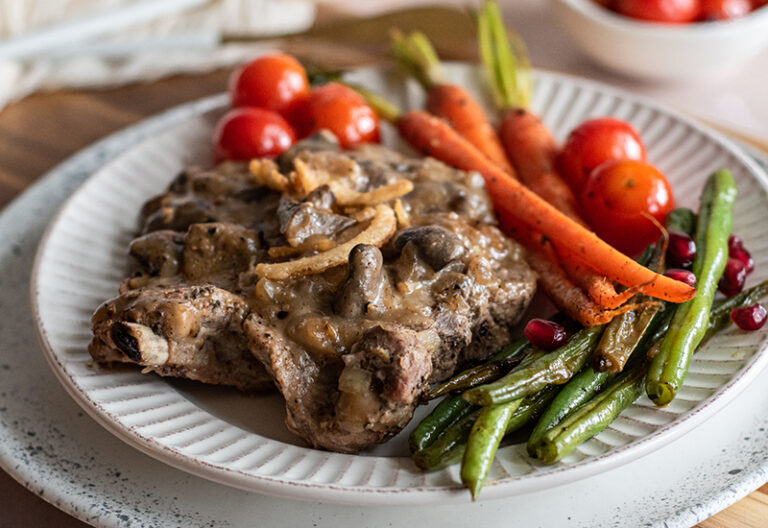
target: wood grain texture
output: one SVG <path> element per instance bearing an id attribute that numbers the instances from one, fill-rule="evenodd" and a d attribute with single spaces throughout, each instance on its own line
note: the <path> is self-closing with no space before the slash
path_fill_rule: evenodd
<path id="1" fill-rule="evenodd" d="M 228 71 L 221 70 L 198 76 L 177 76 L 157 82 L 137 84 L 101 91 L 60 91 L 55 93 L 34 95 L 0 112 L 0 207 L 5 205 L 48 170 L 82 148 L 111 133 L 167 108 L 224 90 Z M 388 51 L 387 30 L 396 25 L 404 29 L 420 27 L 429 34 L 443 57 L 449 59 L 472 59 L 475 55 L 471 21 L 462 13 L 445 9 L 417 9 L 363 21 L 341 20 L 330 10 L 320 12 L 323 23 L 306 35 L 281 41 L 276 45 L 328 68 L 354 66 L 379 62 Z M 63 528 L 87 526 L 61 512 L 18 484 L 7 474 L 0 472 L 0 528 L 23 526 L 55 526 Z M 712 518 L 698 524 L 698 528 L 762 528 L 768 526 L 768 484 Z"/>

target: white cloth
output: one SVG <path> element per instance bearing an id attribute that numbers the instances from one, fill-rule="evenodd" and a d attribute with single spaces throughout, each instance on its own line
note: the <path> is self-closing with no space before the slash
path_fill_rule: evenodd
<path id="1" fill-rule="evenodd" d="M 264 36 L 302 31 L 312 24 L 315 14 L 315 3 L 302 0 L 219 0 L 194 10 L 138 25 L 85 42 L 50 49 L 23 60 L 0 60 L 0 108 L 35 91 L 65 88 L 108 87 L 141 80 L 153 80 L 169 74 L 201 72 L 246 61 L 266 48 L 259 44 L 219 44 L 221 38 L 229 35 Z M 0 41 L 42 30 L 57 24 L 112 9 L 118 9 L 136 0 L 0 0 Z"/>

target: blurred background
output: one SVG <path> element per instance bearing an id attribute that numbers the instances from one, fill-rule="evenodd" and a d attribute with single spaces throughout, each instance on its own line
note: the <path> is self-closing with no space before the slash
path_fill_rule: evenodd
<path id="1" fill-rule="evenodd" d="M 274 37 L 311 31 L 303 37 L 290 39 L 290 50 L 338 65 L 352 65 L 379 60 L 386 54 L 386 27 L 410 20 L 418 27 L 427 26 L 442 53 L 451 58 L 471 58 L 475 55 L 471 19 L 462 16 L 473 0 L 445 0 L 435 3 L 413 0 L 216 0 L 0 0 L 0 108 L 33 92 L 69 88 L 111 87 L 135 81 L 148 81 L 172 74 L 208 71 L 240 63 L 270 45 L 285 47 L 283 40 Z M 757 136 L 768 137 L 768 12 L 749 14 L 749 24 L 693 24 L 673 28 L 668 34 L 653 35 L 656 24 L 623 22 L 614 14 L 603 15 L 592 0 L 501 0 L 507 23 L 525 38 L 534 66 L 584 76 L 629 88 L 690 113 Z M 701 28 L 705 26 L 735 26 L 717 32 L 742 35 L 751 30 L 760 40 L 736 47 Z M 629 46 L 634 27 L 640 27 L 641 49 L 661 48 L 657 55 L 640 56 Z M 353 18 L 368 18 L 394 12 L 402 16 L 372 24 L 361 23 L 356 31 Z M 622 41 L 605 33 L 605 25 L 625 36 Z M 443 16 L 430 16 L 428 6 L 438 6 Z M 600 55 L 613 57 L 613 67 L 600 59 Z M 679 75 L 663 75 L 669 69 Z M 732 0 L 738 3 L 758 0 Z"/>

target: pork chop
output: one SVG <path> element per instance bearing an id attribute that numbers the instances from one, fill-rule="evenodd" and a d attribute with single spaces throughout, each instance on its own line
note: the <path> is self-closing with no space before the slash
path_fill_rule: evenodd
<path id="1" fill-rule="evenodd" d="M 173 375 L 248 389 L 274 384 L 285 397 L 288 427 L 313 446 L 349 453 L 387 440 L 406 425 L 428 384 L 445 379 L 457 369 L 486 358 L 508 341 L 510 329 L 520 319 L 535 290 L 535 276 L 524 262 L 521 248 L 498 231 L 481 176 L 452 169 L 434 159 L 413 159 L 376 145 L 344 152 L 323 136 L 295 146 L 276 163 L 259 161 L 248 172 L 243 165 L 225 164 L 212 170 L 190 169 L 178 177 L 164 194 L 146 203 L 141 217 L 142 235 L 130 247 L 139 272 L 123 283 L 120 296 L 101 307 L 94 316 L 94 338 L 89 349 L 95 360 L 133 362 L 162 375 Z M 373 229 L 375 210 L 391 210 L 392 230 L 366 242 L 352 243 Z M 264 275 L 263 265 L 278 269 L 294 263 L 303 271 Z M 349 247 L 337 261 L 340 246 Z"/>

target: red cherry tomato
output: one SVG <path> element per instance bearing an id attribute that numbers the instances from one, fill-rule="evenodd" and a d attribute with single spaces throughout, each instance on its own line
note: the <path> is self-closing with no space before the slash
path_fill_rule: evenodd
<path id="1" fill-rule="evenodd" d="M 752 4 L 751 0 L 701 0 L 701 19 L 708 21 L 723 20 L 728 20 L 742 17 L 747 15 L 752 9 Z"/>
<path id="2" fill-rule="evenodd" d="M 308 97 L 298 109 L 294 123 L 301 136 L 323 129 L 331 131 L 338 139 L 342 148 L 349 148 L 362 143 L 379 142 L 379 121 L 376 113 L 357 92 L 346 86 L 336 83 L 329 83 L 313 89 Z"/>
<path id="3" fill-rule="evenodd" d="M 626 16 L 646 21 L 673 24 L 689 23 L 694 21 L 699 17 L 700 4 L 699 0 L 615 0 L 614 5 L 615 11 Z"/>
<path id="4" fill-rule="evenodd" d="M 289 124 L 277 113 L 259 108 L 245 107 L 230 110 L 220 119 L 215 128 L 213 136 L 214 154 L 217 161 L 225 159 L 232 160 L 248 160 L 260 157 L 274 157 L 288 149 L 295 141 L 295 133 Z"/>
<path id="5" fill-rule="evenodd" d="M 668 212 L 674 208 L 674 200 L 671 188 L 665 176 L 657 169 L 647 162 L 634 160 L 613 160 L 605 163 L 593 171 L 582 193 L 583 210 L 590 225 L 600 237 L 627 255 L 635 255 L 659 238 L 660 232 L 654 223 L 644 215 L 650 215 L 662 224 Z"/>
<path id="6" fill-rule="evenodd" d="M 242 66 L 233 72 L 229 81 L 229 88 L 233 107 L 252 106 L 263 108 L 277 112 L 286 117 L 297 104 L 306 97 L 309 91 L 309 85 L 306 71 L 296 59 L 287 55 L 277 54 L 262 56 Z"/>
<path id="7" fill-rule="evenodd" d="M 595 168 L 609 160 L 618 159 L 624 159 L 645 160 L 646 155 L 645 148 L 638 134 L 631 125 L 621 120 L 607 117 L 585 121 L 571 132 L 564 145 L 559 158 L 560 166 L 564 176 L 575 192 L 579 193 L 590 174 Z"/>

